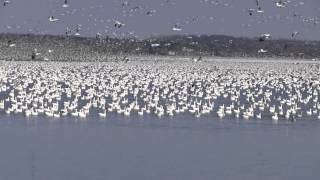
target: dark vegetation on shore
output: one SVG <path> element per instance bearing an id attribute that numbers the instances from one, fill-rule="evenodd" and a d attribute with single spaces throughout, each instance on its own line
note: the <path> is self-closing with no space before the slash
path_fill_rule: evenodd
<path id="1" fill-rule="evenodd" d="M 31 60 L 32 54 L 35 48 L 39 54 L 35 59 L 41 60 L 45 59 L 49 60 L 64 61 L 102 61 L 107 60 L 112 56 L 116 56 L 123 57 L 129 55 L 152 55 L 175 56 L 190 56 L 194 57 L 205 56 L 232 57 L 260 57 L 283 58 L 302 58 L 311 59 L 320 57 L 320 41 L 287 40 L 283 39 L 259 41 L 259 37 L 255 38 L 239 38 L 221 35 L 183 36 L 173 35 L 175 36 L 164 36 L 154 37 L 142 40 L 134 39 L 120 39 L 108 37 L 100 37 L 94 38 L 84 37 L 44 35 L 24 34 L 18 34 L 2 33 L 0 36 L 0 58 L 3 60 Z M 261 49 L 267 50 L 263 53 L 257 51 Z"/>

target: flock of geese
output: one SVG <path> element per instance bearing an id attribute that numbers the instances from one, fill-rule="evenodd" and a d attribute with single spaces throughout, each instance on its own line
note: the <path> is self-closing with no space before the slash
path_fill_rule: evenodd
<path id="1" fill-rule="evenodd" d="M 27 117 L 36 116 L 42 116 L 52 118 L 57 118 L 73 116 L 83 120 L 90 116 L 108 119 L 108 114 L 114 113 L 126 116 L 154 116 L 163 119 L 172 118 L 180 114 L 188 114 L 198 118 L 203 117 L 217 119 L 233 119 L 237 118 L 247 120 L 262 119 L 275 121 L 292 121 L 310 119 L 320 119 L 320 65 L 315 63 L 267 62 L 250 61 L 246 62 L 209 60 L 203 60 L 196 62 L 187 59 L 181 60 L 150 60 L 133 60 L 126 63 L 118 62 L 48 62 L 0 61 L 0 113 L 11 115 L 22 114 Z"/>
<path id="2" fill-rule="evenodd" d="M 152 9 L 146 5 L 124 0 L 120 0 L 118 4 L 122 6 L 121 7 L 122 17 L 118 15 L 112 19 L 99 19 L 98 17 L 94 17 L 93 13 L 89 13 L 88 22 L 93 20 L 89 18 L 93 18 L 94 26 L 98 24 L 106 24 L 104 32 L 96 32 L 100 34 L 103 33 L 110 33 L 113 35 L 118 36 L 123 31 L 119 31 L 119 29 L 124 27 L 126 23 L 126 17 L 130 17 L 134 15 L 138 15 L 142 13 L 147 16 L 152 16 L 162 10 L 160 9 L 167 6 L 173 6 L 177 3 L 173 0 L 162 0 L 162 3 L 160 3 L 158 9 L 154 7 Z M 97 7 L 84 7 L 80 10 L 81 9 L 73 9 L 72 4 L 67 0 L 61 0 L 60 5 L 66 11 L 63 13 L 57 14 L 56 10 L 53 10 L 48 17 L 49 22 L 53 23 L 57 23 L 58 21 L 63 20 L 66 14 L 74 15 L 78 11 L 84 11 L 86 8 L 95 10 L 97 10 L 93 8 L 99 8 L 104 9 L 103 5 L 97 5 Z M 258 14 L 263 14 L 267 11 L 264 7 L 267 3 L 260 0 L 252 0 L 252 5 L 244 10 L 245 14 L 247 12 L 249 16 L 255 16 L 256 14 L 259 21 L 257 22 L 264 22 L 269 20 L 274 21 L 279 17 L 267 16 L 261 16 Z M 180 20 L 175 22 L 171 22 L 170 30 L 174 32 L 180 32 L 184 33 L 184 26 L 188 27 L 190 23 L 192 23 L 204 18 L 204 17 L 199 17 L 193 16 L 188 18 L 185 20 Z M 298 2 L 286 0 L 276 0 L 268 3 L 273 3 L 275 8 L 283 9 L 284 8 L 290 8 L 296 11 L 295 7 L 296 8 L 305 4 L 302 0 Z M 320 22 L 319 17 L 306 17 L 299 15 L 295 12 L 291 18 L 285 17 L 289 20 L 293 17 L 301 19 L 303 23 L 311 23 L 315 25 Z M 204 3 L 210 5 L 219 6 L 224 7 L 231 6 L 230 1 L 216 0 L 199 0 L 199 3 Z M 78 36 L 80 35 L 80 30 L 79 26 L 83 26 L 80 23 L 75 25 L 69 25 L 65 30 L 65 34 L 69 36 L 71 35 Z M 300 32 L 295 31 L 288 33 L 288 37 L 294 38 L 300 34 Z M 3 0 L 3 7 L 9 6 L 11 2 L 10 0 Z M 211 21 L 217 19 L 211 16 L 205 18 Z M 132 30 L 125 33 L 130 36 L 135 33 Z M 114 24 L 111 26 L 107 25 L 110 23 Z M 88 30 L 91 27 L 84 27 Z M 73 3 L 77 3 L 74 1 L 70 2 Z M 276 18 L 274 19 L 267 19 L 269 18 Z M 252 26 L 249 23 L 248 26 Z M 7 26 L 11 28 L 13 26 Z M 114 27 L 114 29 L 110 28 Z"/>
<path id="3" fill-rule="evenodd" d="M 145 61 L 129 61 L 121 62 L 117 61 L 103 62 L 12 62 L 4 61 L 0 62 L 0 110 L 7 114 L 22 114 L 27 117 L 34 116 L 44 116 L 58 118 L 65 116 L 73 116 L 78 118 L 85 119 L 89 116 L 99 116 L 106 119 L 109 113 L 116 113 L 126 116 L 137 115 L 141 116 L 148 115 L 154 115 L 160 117 L 172 117 L 185 113 L 190 114 L 197 118 L 204 116 L 223 119 L 229 118 L 252 119 L 271 119 L 275 122 L 282 120 L 295 121 L 299 119 L 320 119 L 320 103 L 319 99 L 320 87 L 320 69 L 318 63 L 267 62 L 247 62 L 217 61 L 211 60 L 203 61 L 201 57 L 199 59 L 179 60 L 159 60 L 155 61 L 151 58 Z M 74 27 L 66 29 L 65 35 L 80 36 L 82 25 L 78 24 Z M 257 8 L 251 8 L 247 10 L 251 17 L 256 13 L 264 13 L 260 0 L 255 0 Z M 279 8 L 285 8 L 291 2 L 286 0 L 277 0 L 274 5 Z M 116 19 L 112 19 L 115 29 L 123 28 L 126 24 Z M 183 31 L 182 23 L 175 23 L 170 30 L 178 32 Z M 270 39 L 273 35 L 266 33 L 260 35 L 259 41 L 265 41 Z M 150 17 L 157 13 L 157 9 L 148 9 L 145 14 Z M 47 19 L 54 24 L 61 20 L 51 15 Z M 122 1 L 121 7 L 125 9 L 131 7 L 129 1 Z M 64 0 L 61 8 L 69 8 L 68 0 Z M 142 8 L 139 6 L 129 8 L 131 13 Z M 8 6 L 11 2 L 7 0 L 3 0 L 3 7 Z M 292 39 L 300 33 L 295 31 L 290 34 Z M 35 49 L 32 54 L 36 57 L 40 53 Z M 259 49 L 258 53 L 267 53 L 266 49 Z M 9 48 L 17 45 L 9 41 Z M 103 34 L 97 32 L 96 37 L 100 38 Z M 318 18 L 308 20 L 318 23 Z M 212 4 L 219 4 L 219 1 L 211 1 Z M 166 0 L 165 3 L 174 3 L 170 0 Z M 160 44 L 152 44 L 152 47 L 156 47 Z M 47 52 L 52 54 L 52 49 Z M 195 17 L 190 21 L 196 21 Z"/>

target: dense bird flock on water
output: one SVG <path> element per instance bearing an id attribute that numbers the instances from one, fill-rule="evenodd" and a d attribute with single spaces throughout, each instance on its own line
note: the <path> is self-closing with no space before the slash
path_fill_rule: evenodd
<path id="1" fill-rule="evenodd" d="M 1 95 L 0 108 L 2 113 L 9 115 L 15 115 L 22 114 L 29 118 L 33 116 L 44 116 L 49 118 L 74 117 L 84 120 L 91 116 L 107 120 L 109 115 L 114 113 L 126 116 L 134 115 L 141 116 L 154 116 L 160 119 L 166 119 L 181 114 L 190 114 L 196 118 L 205 117 L 216 119 L 225 119 L 236 118 L 248 120 L 255 120 L 262 119 L 276 121 L 292 121 L 310 119 L 320 119 L 320 104 L 319 100 L 320 86 L 320 69 L 319 64 L 308 62 L 303 63 L 281 62 L 261 62 L 249 61 L 245 62 L 209 60 L 200 60 L 196 63 L 186 60 L 169 60 L 160 60 L 130 61 L 126 63 L 112 62 L 97 63 L 89 62 L 37 62 L 31 63 L 22 61 L 18 62 L 3 61 L 0 65 L 0 86 Z"/>
<path id="2" fill-rule="evenodd" d="M 0 62 L 0 110 L 7 115 L 13 115 L 22 114 L 27 117 L 38 116 L 57 118 L 72 116 L 84 120 L 91 116 L 99 116 L 103 119 L 108 119 L 109 114 L 115 113 L 125 116 L 135 115 L 142 116 L 155 116 L 161 119 L 182 114 L 189 114 L 197 118 L 205 116 L 214 119 L 223 119 L 234 118 L 250 120 L 264 119 L 276 122 L 283 120 L 292 121 L 307 119 L 320 119 L 320 104 L 319 100 L 320 82 L 319 64 L 315 61 L 296 63 L 287 61 L 279 62 L 260 62 L 216 61 L 202 56 L 201 52 L 205 49 L 197 49 L 199 42 L 195 41 L 196 36 L 184 34 L 190 41 L 189 45 L 196 48 L 179 47 L 178 40 L 164 43 L 157 40 L 140 41 L 134 32 L 123 30 L 131 24 L 123 18 L 133 16 L 138 13 L 151 17 L 158 13 L 160 9 L 131 4 L 131 1 L 120 1 L 122 10 L 122 16 L 107 19 L 98 19 L 92 15 L 87 16 L 89 22 L 93 17 L 95 22 L 109 24 L 103 33 L 97 31 L 95 41 L 85 41 L 87 46 L 79 46 L 76 50 L 68 47 L 74 47 L 83 30 L 90 28 L 80 24 L 72 24 L 65 28 L 65 32 L 61 32 L 65 38 L 62 45 L 58 40 L 35 45 L 39 48 L 32 48 L 17 39 L 7 39 L 5 43 L 1 42 L 0 60 L 12 60 Z M 123 45 L 143 45 L 135 47 L 133 51 L 138 51 L 144 48 L 152 52 L 163 47 L 177 47 L 187 52 L 196 51 L 200 56 L 183 59 L 176 57 L 167 59 L 163 57 L 156 60 L 150 57 L 145 60 L 133 59 L 125 54 L 129 48 Z M 47 16 L 48 23 L 55 25 L 63 21 L 67 14 L 70 16 L 87 8 L 67 10 L 73 5 L 64 0 L 59 7 L 67 11 L 59 15 L 52 13 Z M 258 21 L 268 21 L 278 19 L 272 16 L 259 16 L 266 12 L 260 0 L 254 0 L 251 7 L 244 10 L 248 17 L 256 16 Z M 171 31 L 177 33 L 184 32 L 187 25 L 197 21 L 201 21 L 202 17 L 192 17 L 185 21 L 169 22 L 168 27 Z M 235 45 L 236 39 L 228 39 L 227 44 L 214 40 L 209 42 L 209 38 L 203 37 L 208 41 L 206 45 L 206 52 L 213 56 L 220 53 L 213 45 L 218 44 L 223 45 L 223 50 Z M 264 54 L 277 50 L 282 52 L 296 46 L 292 44 L 279 47 L 275 42 L 273 49 L 257 46 L 251 43 L 255 53 Z M 304 2 L 279 0 L 272 2 L 275 8 L 291 8 L 295 10 L 304 4 Z M 320 21 L 319 17 L 309 17 L 294 13 L 284 18 L 289 21 L 295 18 L 316 26 Z M 267 32 L 259 32 L 254 42 L 263 44 L 272 40 L 273 35 Z M 199 3 L 210 4 L 216 6 L 227 7 L 231 5 L 218 0 L 200 0 Z M 120 60 L 102 53 L 106 51 L 117 51 L 116 47 L 121 47 Z M 68 61 L 66 53 L 71 54 L 72 60 L 83 61 L 89 60 L 94 62 L 50 62 L 50 60 L 59 60 Z M 312 49 L 311 58 L 316 55 L 317 42 L 309 42 L 304 44 Z M 161 8 L 175 5 L 175 0 L 166 0 L 161 2 Z M 291 40 L 302 34 L 295 30 L 287 33 Z M 9 8 L 14 1 L 3 0 L 3 8 Z M 41 60 L 36 62 L 15 61 L 29 59 L 34 60 Z M 115 38 L 123 40 L 121 45 Z M 109 40 L 110 33 L 115 39 Z M 96 11 L 95 7 L 90 7 L 91 11 Z M 238 45 L 245 42 L 240 39 Z M 241 51 L 237 56 L 248 51 Z M 293 53 L 290 57 L 297 57 Z M 214 16 L 208 19 L 215 20 Z M 112 41 L 114 44 L 107 46 Z M 105 8 L 98 5 L 100 9 Z"/>

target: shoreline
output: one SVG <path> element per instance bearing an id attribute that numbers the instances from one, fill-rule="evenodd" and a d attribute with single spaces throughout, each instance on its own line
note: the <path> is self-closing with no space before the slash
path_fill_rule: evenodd
<path id="1" fill-rule="evenodd" d="M 139 55 L 141 56 L 133 55 L 110 55 L 107 59 L 101 60 L 97 59 L 97 60 L 84 60 L 79 61 L 71 60 L 45 60 L 41 59 L 29 60 L 11 60 L 0 58 L 0 61 L 4 61 L 25 62 L 122 62 L 124 58 L 128 59 L 128 61 L 156 61 L 154 62 L 161 61 L 182 61 L 184 62 L 193 61 L 194 56 L 168 56 L 146 55 Z M 203 56 L 201 62 L 235 62 L 250 63 L 248 62 L 257 63 L 311 63 L 320 64 L 320 60 L 310 59 L 306 59 L 284 58 L 271 58 L 267 57 L 263 58 L 247 57 L 217 57 Z M 196 63 L 200 63 L 198 62 L 193 62 Z"/>

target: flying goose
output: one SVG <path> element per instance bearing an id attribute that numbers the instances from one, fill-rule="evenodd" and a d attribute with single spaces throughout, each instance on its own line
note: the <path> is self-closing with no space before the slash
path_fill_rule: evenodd
<path id="1" fill-rule="evenodd" d="M 67 0 L 64 0 L 64 5 L 63 3 L 62 7 L 65 8 L 69 7 Z"/>
<path id="2" fill-rule="evenodd" d="M 176 23 L 172 29 L 174 31 L 182 31 L 182 27 L 181 29 Z"/>
<path id="3" fill-rule="evenodd" d="M 58 19 L 53 16 L 49 16 L 48 19 L 50 22 L 56 22 L 60 20 Z"/>

